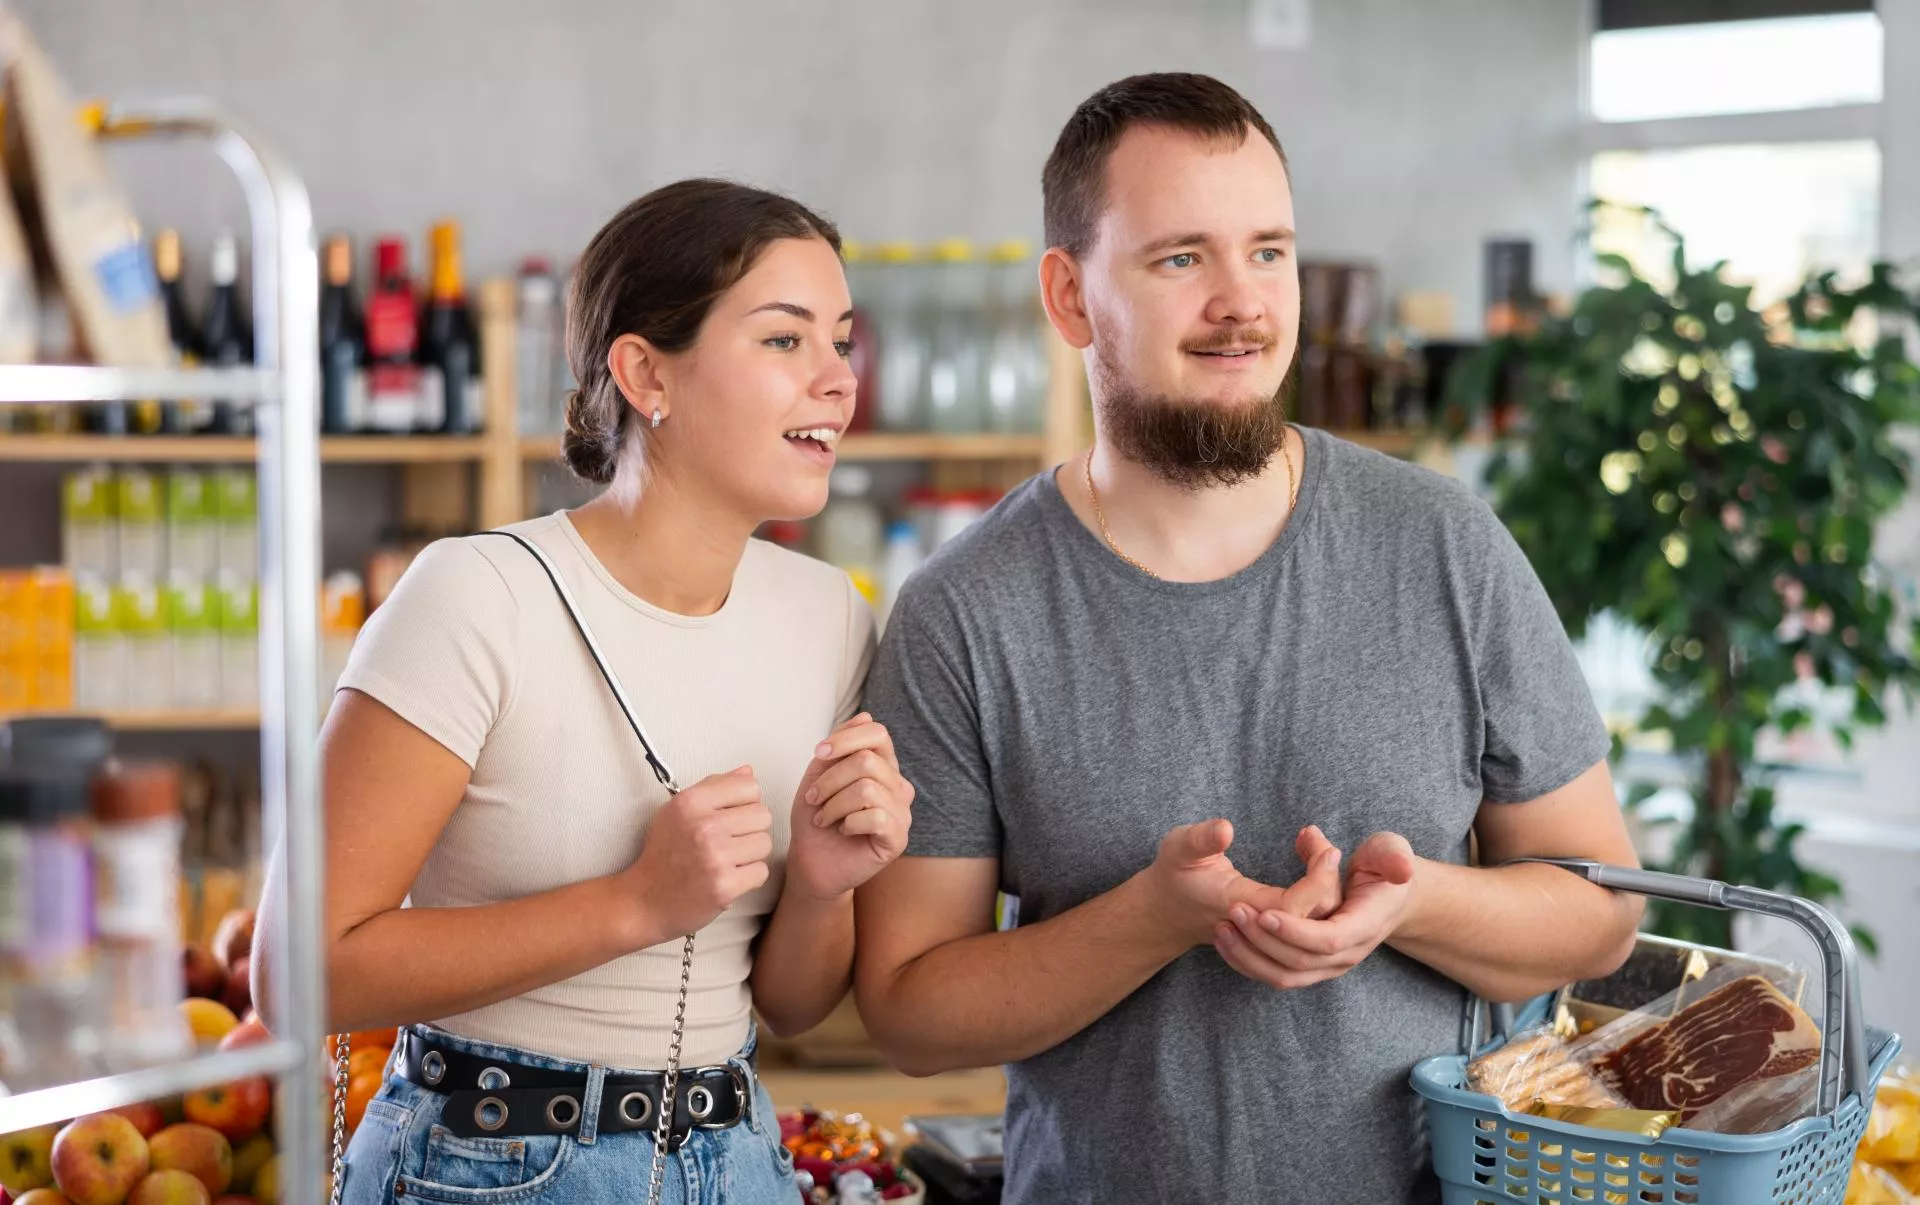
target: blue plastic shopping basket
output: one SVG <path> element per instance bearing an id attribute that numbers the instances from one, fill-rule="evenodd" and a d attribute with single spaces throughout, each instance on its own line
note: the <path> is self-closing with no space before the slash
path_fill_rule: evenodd
<path id="1" fill-rule="evenodd" d="M 1495 1098 L 1466 1088 L 1466 1054 L 1429 1058 L 1412 1071 L 1412 1086 L 1425 1100 L 1433 1163 L 1449 1205 L 1841 1205 L 1856 1147 L 1868 1121 L 1874 1088 L 1901 1045 L 1897 1035 L 1865 1029 L 1858 1000 L 1857 953 L 1848 931 L 1831 913 L 1805 900 L 1720 882 L 1574 860 L 1530 859 L 1563 867 L 1602 887 L 1707 907 L 1750 911 L 1786 919 L 1809 933 L 1818 948 L 1825 992 L 1817 1113 L 1776 1132 L 1756 1135 L 1724 1135 L 1671 1128 L 1656 1140 L 1509 1112 Z"/>

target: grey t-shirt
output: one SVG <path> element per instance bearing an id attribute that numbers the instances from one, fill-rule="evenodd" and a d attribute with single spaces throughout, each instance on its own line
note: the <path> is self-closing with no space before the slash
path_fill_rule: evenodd
<path id="1" fill-rule="evenodd" d="M 1607 755 L 1608 739 L 1561 625 L 1525 558 L 1491 510 L 1457 482 L 1310 430 L 1296 511 L 1276 544 L 1245 570 L 1217 583 L 1179 584 L 1151 579 L 1122 562 L 1072 514 L 1050 473 L 1028 481 L 912 577 L 893 614 L 868 686 L 868 706 L 892 731 L 903 770 L 918 790 L 909 856 L 999 858 L 1003 890 L 1019 897 L 1022 924 L 1045 920 L 1110 890 L 1150 863 L 1169 828 L 1222 815 L 1235 824 L 1234 865 L 1264 883 L 1289 884 L 1303 871 L 1292 849 L 1299 828 L 1315 822 L 1346 852 L 1376 830 L 1400 832 L 1424 858 L 1460 863 L 1480 804 L 1530 800 L 1562 786 Z M 1464 989 L 1385 947 L 1341 979 L 1284 993 L 1241 976 L 1205 946 L 1178 958 L 1114 1010 L 1056 1048 L 1008 1068 L 1007 1196 L 1008 1205 L 1253 1200 L 1300 1203 L 1438 1201 L 1409 1070 L 1419 1060 L 1456 1049 Z"/>

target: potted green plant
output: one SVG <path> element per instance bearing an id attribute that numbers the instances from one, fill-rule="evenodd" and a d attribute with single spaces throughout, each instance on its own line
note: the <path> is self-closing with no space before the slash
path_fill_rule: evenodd
<path id="1" fill-rule="evenodd" d="M 1783 306 L 1760 312 L 1748 287 L 1728 281 L 1722 264 L 1692 268 L 1679 235 L 1643 209 L 1641 215 L 1672 240 L 1671 283 L 1653 281 L 1618 254 L 1597 256 L 1600 282 L 1526 334 L 1494 341 L 1461 363 L 1448 382 L 1442 425 L 1456 436 L 1496 392 L 1514 406 L 1515 431 L 1502 441 L 1489 470 L 1497 510 L 1529 557 L 1570 634 L 1580 639 L 1596 616 L 1609 611 L 1648 635 L 1658 699 L 1615 741 L 1662 742 L 1690 768 L 1694 805 L 1663 867 L 1830 901 L 1841 885 L 1802 864 L 1795 849 L 1802 829 L 1777 817 L 1773 774 L 1756 762 L 1756 745 L 1766 730 L 1789 734 L 1816 721 L 1807 696 L 1844 697 L 1837 714 L 1823 719 L 1843 746 L 1856 726 L 1882 724 L 1891 692 L 1912 699 L 1920 678 L 1920 626 L 1901 614 L 1872 557 L 1875 522 L 1896 506 L 1908 487 L 1911 460 L 1892 438 L 1895 427 L 1920 421 L 1920 373 L 1901 338 L 1917 311 L 1886 264 L 1876 265 L 1867 284 L 1844 288 L 1831 273 L 1808 280 Z M 1720 946 L 1730 945 L 1730 913 L 1673 907 L 1655 910 L 1649 925 L 1657 932 Z M 1643 802 L 1655 788 L 1630 783 L 1629 803 Z"/>

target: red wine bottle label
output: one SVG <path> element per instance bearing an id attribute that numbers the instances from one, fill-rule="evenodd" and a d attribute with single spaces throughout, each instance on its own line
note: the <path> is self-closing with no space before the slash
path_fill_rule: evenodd
<path id="1" fill-rule="evenodd" d="M 375 295 L 370 301 L 367 314 L 367 340 L 369 355 L 376 360 L 411 358 L 417 345 L 417 319 L 411 299 L 404 293 L 383 293 Z"/>

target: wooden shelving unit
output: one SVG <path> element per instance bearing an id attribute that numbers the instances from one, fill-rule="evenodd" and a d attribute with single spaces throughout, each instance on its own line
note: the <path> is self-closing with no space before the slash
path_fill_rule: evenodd
<path id="1" fill-rule="evenodd" d="M 0 462 L 84 463 L 89 462 L 208 464 L 253 463 L 257 458 L 257 443 L 252 437 L 182 436 L 0 435 Z M 329 463 L 418 464 L 474 462 L 481 458 L 484 436 L 351 436 L 322 438 L 322 460 Z"/>
<path id="2" fill-rule="evenodd" d="M 839 460 L 850 462 L 902 461 L 915 462 L 1015 460 L 1037 462 L 1043 454 L 1046 439 L 1040 435 L 958 435 L 865 433 L 846 436 L 838 446 Z M 528 461 L 558 461 L 561 456 L 561 440 L 556 437 L 528 437 L 521 440 L 521 456 Z"/>
<path id="3" fill-rule="evenodd" d="M 261 715 L 257 709 L 235 709 L 132 711 L 35 711 L 27 714 L 37 717 L 87 717 L 101 720 L 119 732 L 248 731 L 258 729 Z M 0 714 L 0 722 L 19 717 Z"/>

